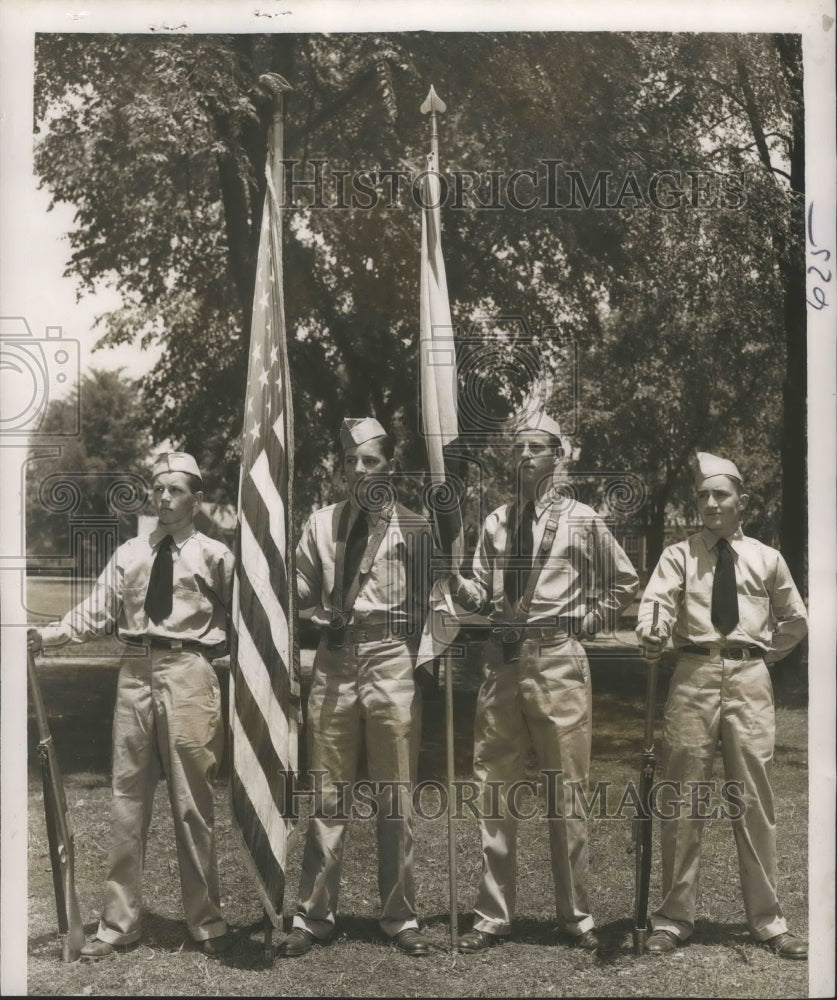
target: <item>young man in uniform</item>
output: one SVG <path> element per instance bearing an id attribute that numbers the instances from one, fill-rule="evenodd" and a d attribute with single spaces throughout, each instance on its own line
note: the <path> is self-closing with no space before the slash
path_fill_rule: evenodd
<path id="1" fill-rule="evenodd" d="M 224 745 L 219 684 L 209 660 L 225 652 L 232 587 L 233 555 L 225 545 L 196 531 L 193 520 L 203 498 L 200 472 L 192 455 L 171 452 L 158 458 L 153 467 L 153 502 L 159 523 L 149 537 L 138 537 L 119 546 L 86 600 L 70 611 L 61 622 L 28 632 L 30 650 L 84 642 L 114 625 L 126 646 L 120 665 L 113 731 L 111 846 L 104 907 L 96 936 L 82 947 L 82 959 L 94 960 L 113 957 L 115 946 L 128 946 L 140 940 L 143 862 L 155 791 L 161 773 L 166 778 L 176 837 L 183 904 L 189 933 L 206 955 L 215 956 L 228 948 L 229 938 L 221 911 L 214 829 L 213 782 Z"/>
<path id="2" fill-rule="evenodd" d="M 739 873 L 749 929 L 754 938 L 782 957 L 804 960 L 808 944 L 789 933 L 777 897 L 777 863 L 773 799 L 767 772 L 773 754 L 775 734 L 772 686 L 766 663 L 777 661 L 789 653 L 807 633 L 806 611 L 781 553 L 743 534 L 740 523 L 748 502 L 739 471 L 732 461 L 698 452 L 695 474 L 696 501 L 703 530 L 664 551 L 643 596 L 636 631 L 648 657 L 658 658 L 668 636 L 679 654 L 665 711 L 664 740 L 667 758 L 664 777 L 675 789 L 669 802 L 660 802 L 661 812 L 672 815 L 661 820 L 663 901 L 652 916 L 653 932 L 646 941 L 647 951 L 656 956 L 673 951 L 693 934 L 703 821 L 693 799 L 694 782 L 709 782 L 720 736 L 726 780 L 738 783 L 744 812 L 732 821 L 739 862 Z M 656 635 L 653 629 L 655 603 L 658 607 Z"/>
<path id="3" fill-rule="evenodd" d="M 517 817 L 504 792 L 523 777 L 527 751 L 532 743 L 540 770 L 561 774 L 548 824 L 556 906 L 566 942 L 592 952 L 598 947 L 587 889 L 587 822 L 572 809 L 571 783 L 585 787 L 589 774 L 591 730 L 591 683 L 586 653 L 577 639 L 614 625 L 619 614 L 633 599 L 639 582 L 630 561 L 593 509 L 564 497 L 552 487 L 563 462 L 559 426 L 550 416 L 540 414 L 522 422 L 514 436 L 512 453 L 518 476 L 518 498 L 488 515 L 474 556 L 472 581 L 453 575 L 450 592 L 463 608 L 489 613 L 493 626 L 482 653 L 483 681 L 478 697 L 474 741 L 475 779 L 487 789 L 490 782 L 503 783 L 502 817 L 481 819 L 483 863 L 472 930 L 459 939 L 459 951 L 472 954 L 508 938 L 515 912 Z"/>
<path id="4" fill-rule="evenodd" d="M 296 554 L 299 610 L 322 628 L 322 636 L 316 655 L 307 715 L 309 768 L 314 777 L 315 797 L 304 848 L 297 914 L 279 952 L 290 958 L 306 954 L 315 943 L 327 944 L 333 935 L 341 873 L 343 845 L 364 724 L 369 779 L 376 785 L 380 928 L 404 954 L 425 956 L 429 949 L 416 921 L 411 804 L 421 726 L 421 696 L 414 678 L 415 652 L 426 612 L 430 563 L 430 527 L 425 519 L 395 502 L 389 480 L 394 469 L 392 442 L 378 421 L 369 417 L 344 421 L 339 435 L 349 499 L 316 511 L 305 526 Z"/>

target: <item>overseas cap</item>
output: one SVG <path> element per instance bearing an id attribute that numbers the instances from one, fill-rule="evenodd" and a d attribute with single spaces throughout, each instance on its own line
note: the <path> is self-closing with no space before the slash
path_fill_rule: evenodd
<path id="1" fill-rule="evenodd" d="M 737 467 L 732 461 L 704 452 L 697 452 L 693 465 L 696 486 L 700 485 L 704 480 L 717 475 L 724 475 L 735 479 L 743 485 L 743 479 Z"/>
<path id="2" fill-rule="evenodd" d="M 154 461 L 152 469 L 152 479 L 162 473 L 169 472 L 181 472 L 203 479 L 196 461 L 192 455 L 180 452 L 160 454 Z"/>
<path id="3" fill-rule="evenodd" d="M 526 431 L 537 431 L 549 434 L 557 439 L 561 439 L 561 431 L 558 422 L 543 411 L 536 411 L 526 413 L 516 418 L 512 424 L 513 435 Z"/>
<path id="4" fill-rule="evenodd" d="M 387 435 L 381 424 L 374 417 L 366 417 L 362 418 L 345 418 L 340 430 L 340 442 L 343 449 L 358 446 L 369 440 Z"/>

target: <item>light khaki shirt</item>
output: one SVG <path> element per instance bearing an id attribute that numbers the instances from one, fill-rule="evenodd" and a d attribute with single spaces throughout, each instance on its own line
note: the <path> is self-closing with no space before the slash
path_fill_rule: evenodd
<path id="1" fill-rule="evenodd" d="M 171 615 L 158 624 L 151 621 L 143 608 L 152 566 L 161 540 L 168 532 L 158 527 L 150 536 L 131 539 L 118 548 L 93 587 L 88 597 L 65 615 L 61 622 L 48 625 L 41 632 L 45 646 L 62 645 L 70 641 L 81 643 L 106 630 L 115 623 L 122 637 L 158 636 L 167 638 L 196 640 L 210 647 L 226 642 L 231 603 L 234 562 L 233 555 L 226 545 L 197 531 L 191 525 L 172 534 L 173 604 Z"/>
<path id="2" fill-rule="evenodd" d="M 728 541 L 734 555 L 740 620 L 735 629 L 725 637 L 711 622 L 711 596 L 717 553 L 715 546 L 719 536 L 704 527 L 700 532 L 665 549 L 643 595 L 638 616 L 637 632 L 641 636 L 644 627 L 652 623 L 654 601 L 659 602 L 659 627 L 662 638 L 670 637 L 676 649 L 687 644 L 708 645 L 712 644 L 732 647 L 758 645 L 767 651 L 766 660 L 775 661 L 787 655 L 807 634 L 806 610 L 782 555 L 777 550 L 743 534 L 740 527 Z"/>
<path id="3" fill-rule="evenodd" d="M 580 621 L 588 611 L 597 610 L 602 622 L 613 626 L 620 612 L 631 603 L 638 589 L 638 577 L 629 559 L 597 513 L 590 507 L 574 500 L 563 500 L 558 507 L 557 529 L 548 558 L 537 579 L 528 616 L 529 621 L 570 618 Z M 464 581 L 457 596 L 472 604 L 489 605 L 492 620 L 503 621 L 503 593 L 509 509 L 511 505 L 507 504 L 495 510 L 486 518 L 473 560 L 473 579 Z M 549 520 L 555 513 L 549 500 L 535 502 L 533 532 L 534 553 L 536 558 Z"/>
<path id="4" fill-rule="evenodd" d="M 427 610 L 431 556 L 431 532 L 427 519 L 395 503 L 387 528 L 354 603 L 353 622 L 367 626 L 382 624 L 398 627 L 408 625 L 420 632 Z M 296 552 L 296 573 L 299 613 L 319 625 L 328 625 L 331 619 L 338 527 L 347 500 L 314 511 L 304 528 Z M 352 511 L 347 528 L 348 536 L 357 512 Z M 371 527 L 377 523 L 377 515 L 370 515 Z"/>

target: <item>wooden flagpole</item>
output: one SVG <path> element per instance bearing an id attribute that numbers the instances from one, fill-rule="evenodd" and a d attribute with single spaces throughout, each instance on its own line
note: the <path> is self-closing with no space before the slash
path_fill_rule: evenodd
<path id="1" fill-rule="evenodd" d="M 451 949 L 455 952 L 457 948 L 458 933 L 456 830 L 454 818 L 455 790 L 454 782 L 455 770 L 453 711 L 453 683 L 452 678 L 453 658 L 449 650 L 444 654 L 445 674 L 446 769 L 446 778 L 448 802 L 448 846 L 449 880 L 450 934 Z M 438 114 L 446 111 L 446 104 L 438 97 L 432 84 L 429 92 L 420 109 L 423 114 L 430 114 L 431 132 L 431 152 L 434 158 L 435 169 L 439 170 Z"/>

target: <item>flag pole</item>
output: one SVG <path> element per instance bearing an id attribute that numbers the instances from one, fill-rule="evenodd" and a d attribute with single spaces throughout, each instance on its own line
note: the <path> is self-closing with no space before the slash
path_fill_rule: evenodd
<path id="1" fill-rule="evenodd" d="M 449 649 L 444 653 L 445 671 L 445 714 L 446 736 L 446 776 L 448 803 L 448 838 L 450 935 L 451 949 L 456 952 L 458 940 L 458 928 L 456 830 L 454 819 L 455 787 L 454 788 L 455 766 L 453 713 L 453 658 Z M 430 114 L 431 134 L 431 153 L 434 159 L 434 168 L 439 172 L 438 114 L 446 112 L 446 104 L 438 97 L 432 84 L 427 97 L 420 108 L 422 114 Z"/>

